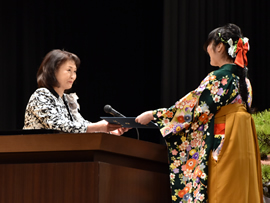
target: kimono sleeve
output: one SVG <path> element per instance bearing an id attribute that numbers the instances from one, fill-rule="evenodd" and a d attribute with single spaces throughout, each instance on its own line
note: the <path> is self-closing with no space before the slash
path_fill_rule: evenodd
<path id="1" fill-rule="evenodd" d="M 167 109 L 166 108 L 158 109 L 153 111 L 153 115 L 158 124 L 160 128 L 161 134 L 165 137 L 169 134 L 173 133 L 175 134 L 189 127 L 193 119 L 193 111 L 198 102 L 200 95 L 205 88 L 206 86 L 209 82 L 209 74 L 201 83 L 199 87 L 195 90 L 189 93 L 182 98 L 174 104 L 174 105 Z"/>
<path id="2" fill-rule="evenodd" d="M 231 76 L 225 75 L 225 76 L 216 72 L 211 72 L 201 83 L 199 87 L 195 90 L 189 93 L 178 101 L 171 107 L 167 109 L 158 109 L 153 112 L 153 114 L 159 125 L 161 133 L 164 137 L 171 133 L 175 134 L 179 133 L 185 129 L 190 128 L 193 123 L 200 120 L 200 123 L 207 123 L 214 115 L 220 107 L 229 103 L 238 93 L 238 89 L 234 87 L 237 85 L 235 79 L 237 77 L 230 75 Z M 217 75 L 214 73 L 218 73 Z"/>

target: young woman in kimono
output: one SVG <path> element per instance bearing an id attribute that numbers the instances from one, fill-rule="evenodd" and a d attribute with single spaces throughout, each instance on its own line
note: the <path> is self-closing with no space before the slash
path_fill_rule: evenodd
<path id="1" fill-rule="evenodd" d="M 203 202 L 216 203 L 262 203 L 262 190 L 260 157 L 254 123 L 251 114 L 252 91 L 250 82 L 247 77 L 247 59 L 246 54 L 249 49 L 248 39 L 243 36 L 239 27 L 233 24 L 228 24 L 224 26 L 217 28 L 210 32 L 204 47 L 210 57 L 210 65 L 219 67 L 219 69 L 208 74 L 197 88 L 178 101 L 170 108 L 144 112 L 136 118 L 137 123 L 146 124 L 152 120 L 156 120 L 160 128 L 161 132 L 167 143 L 168 148 L 171 189 L 173 202 L 182 203 L 199 203 Z"/>

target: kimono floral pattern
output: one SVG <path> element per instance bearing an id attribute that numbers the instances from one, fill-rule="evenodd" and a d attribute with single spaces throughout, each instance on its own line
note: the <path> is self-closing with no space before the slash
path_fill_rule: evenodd
<path id="1" fill-rule="evenodd" d="M 64 94 L 62 99 L 56 92 L 52 92 L 45 88 L 39 88 L 34 92 L 30 98 L 26 108 L 25 114 L 25 118 L 24 129 L 50 129 L 59 130 L 64 132 L 81 133 L 86 132 L 87 127 L 90 122 L 84 119 L 78 111 L 79 109 L 79 105 L 77 102 L 78 97 L 75 93 L 69 94 Z"/>
<path id="2" fill-rule="evenodd" d="M 223 66 L 218 70 L 211 72 L 201 83 L 199 87 L 178 101 L 171 107 L 167 109 L 161 109 L 155 110 L 153 114 L 167 143 L 169 159 L 170 178 L 172 193 L 172 201 L 179 203 L 198 203 L 207 202 L 208 158 L 211 150 L 216 150 L 220 145 L 222 137 L 218 136 L 214 137 L 214 121 L 215 113 L 223 106 L 232 103 L 242 103 L 241 97 L 239 93 L 239 78 L 237 75 L 237 69 L 236 65 L 228 64 Z M 249 94 L 249 102 L 251 102 L 251 86 L 249 80 L 247 79 Z"/>

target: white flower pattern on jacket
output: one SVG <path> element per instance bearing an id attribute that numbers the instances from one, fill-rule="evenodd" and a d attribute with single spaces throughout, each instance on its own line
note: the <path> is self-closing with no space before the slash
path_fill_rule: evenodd
<path id="1" fill-rule="evenodd" d="M 64 132 L 79 133 L 85 133 L 90 122 L 84 119 L 78 111 L 79 105 L 77 102 L 78 97 L 75 93 L 69 94 L 64 94 L 63 99 L 53 90 L 51 91 L 46 88 L 39 88 L 34 92 L 30 98 L 26 108 L 25 115 L 25 120 L 23 129 L 50 129 L 59 130 Z"/>

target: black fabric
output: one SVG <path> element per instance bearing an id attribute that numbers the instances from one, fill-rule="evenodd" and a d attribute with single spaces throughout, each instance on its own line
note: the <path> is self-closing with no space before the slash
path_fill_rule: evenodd
<path id="1" fill-rule="evenodd" d="M 270 9 L 270 2 L 261 0 L 257 1 L 247 1 L 241 0 L 235 1 L 231 0 L 225 1 L 219 1 L 211 0 L 203 1 L 185 0 L 181 1 L 167 0 L 164 3 L 164 45 L 163 49 L 164 57 L 162 80 L 162 104 L 167 107 L 186 94 L 197 87 L 203 78 L 211 71 L 215 69 L 209 65 L 210 59 L 203 49 L 203 45 L 207 39 L 208 33 L 217 27 L 225 25 L 227 23 L 232 23 L 236 24 L 241 28 L 244 35 L 250 39 L 250 50 L 247 55 L 248 59 L 249 76 L 253 87 L 253 106 L 259 110 L 263 110 L 270 107 L 269 101 L 270 99 L 270 94 L 268 94 L 267 81 L 270 74 L 270 70 L 268 67 L 268 59 L 267 55 L 270 42 L 268 38 L 270 31 L 269 25 L 270 21 L 269 15 Z"/>
<path id="2" fill-rule="evenodd" d="M 70 112 L 70 110 L 66 101 L 66 98 L 63 94 L 63 100 L 69 115 L 71 121 L 74 121 L 72 116 Z"/>
<path id="3" fill-rule="evenodd" d="M 49 134 L 62 133 L 66 133 L 61 131 L 49 129 L 22 129 L 24 130 L 17 129 L 19 130 L 14 130 L 0 131 L 0 136 L 11 135 L 19 135 L 36 134 Z"/>
<path id="4" fill-rule="evenodd" d="M 25 108 L 30 96 L 37 89 L 36 78 L 36 72 L 44 56 L 53 49 L 64 49 L 78 55 L 82 61 L 81 66 L 78 70 L 78 79 L 73 89 L 80 98 L 81 112 L 85 119 L 94 122 L 98 121 L 100 116 L 106 116 L 102 108 L 107 104 L 127 116 L 136 116 L 146 110 L 169 106 L 190 91 L 196 88 L 209 71 L 215 70 L 209 64 L 209 58 L 202 48 L 208 33 L 217 26 L 221 26 L 228 22 L 236 23 L 242 28 L 244 35 L 250 38 L 251 49 L 248 53 L 249 71 L 254 92 L 254 106 L 261 110 L 269 108 L 268 77 L 270 73 L 267 57 L 269 44 L 269 1 L 249 1 L 181 0 L 138 0 L 134 1 L 118 0 L 71 1 L 47 0 L 31 1 L 11 0 L 0 6 L 0 37 L 1 41 L 0 52 L 1 71 L 0 80 L 2 89 L 0 126 L 0 130 L 22 129 L 23 124 Z M 158 142 L 155 138 L 159 136 L 159 131 L 140 131 L 142 139 Z M 135 130 L 131 130 L 124 136 L 137 137 Z"/>

